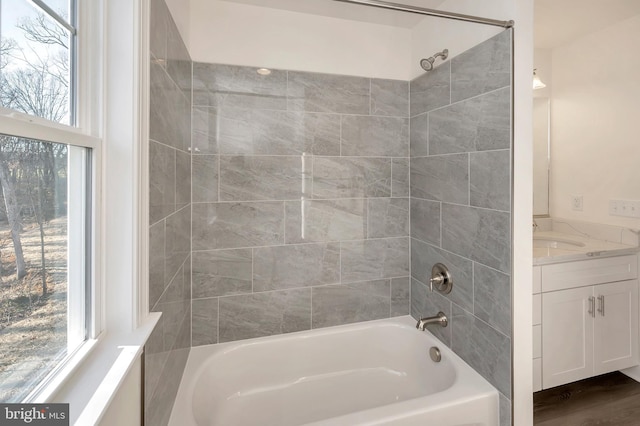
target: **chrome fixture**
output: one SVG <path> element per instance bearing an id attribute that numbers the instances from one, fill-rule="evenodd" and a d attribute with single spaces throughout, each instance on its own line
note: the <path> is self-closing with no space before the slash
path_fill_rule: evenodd
<path id="1" fill-rule="evenodd" d="M 444 264 L 440 263 L 436 263 L 432 268 L 430 281 L 430 290 L 433 291 L 434 287 L 439 292 L 443 294 L 447 294 L 451 293 L 453 287 L 453 283 L 451 275 L 448 269 Z"/>
<path id="2" fill-rule="evenodd" d="M 442 360 L 442 356 L 440 351 L 439 348 L 434 346 L 435 347 L 431 347 L 429 351 L 430 357 L 434 362 L 439 362 Z"/>
<path id="3" fill-rule="evenodd" d="M 443 61 L 447 59 L 449 53 L 448 49 L 445 49 L 441 52 L 439 52 L 428 58 L 420 60 L 420 65 L 425 71 L 429 71 L 433 70 L 435 60 L 439 57 L 441 57 Z"/>
<path id="4" fill-rule="evenodd" d="M 448 324 L 448 320 L 445 314 L 441 311 L 435 316 L 431 317 L 427 317 L 419 319 L 416 325 L 416 328 L 421 331 L 424 331 L 428 325 L 433 324 L 437 324 L 443 327 L 447 327 Z"/>
<path id="5" fill-rule="evenodd" d="M 533 72 L 533 90 L 536 90 L 541 89 L 546 87 L 546 84 L 544 84 L 536 73 L 536 69 L 534 69 Z"/>
<path id="6" fill-rule="evenodd" d="M 475 16 L 443 11 L 441 10 L 431 9 L 409 5 L 379 0 L 333 0 L 339 2 L 368 6 L 391 10 L 395 10 L 417 14 L 461 21 L 470 22 L 506 28 L 512 28 L 515 24 L 513 20 L 506 21 L 491 19 Z"/>

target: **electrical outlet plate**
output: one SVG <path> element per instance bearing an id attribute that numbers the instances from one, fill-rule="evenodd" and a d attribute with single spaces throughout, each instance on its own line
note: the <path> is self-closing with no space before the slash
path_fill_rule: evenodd
<path id="1" fill-rule="evenodd" d="M 573 195 L 571 199 L 571 204 L 572 210 L 577 211 L 583 211 L 583 196 L 581 195 Z"/>
<path id="2" fill-rule="evenodd" d="M 640 200 L 610 200 L 609 205 L 609 214 L 613 216 L 629 217 L 634 218 L 640 218 Z"/>

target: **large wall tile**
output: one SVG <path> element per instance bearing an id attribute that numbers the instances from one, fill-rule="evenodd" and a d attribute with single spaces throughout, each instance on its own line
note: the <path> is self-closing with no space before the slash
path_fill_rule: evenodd
<path id="1" fill-rule="evenodd" d="M 341 155 L 346 156 L 396 157 L 407 157 L 409 153 L 409 119 L 394 117 L 360 116 L 347 115 L 342 117 Z"/>
<path id="2" fill-rule="evenodd" d="M 448 250 L 506 273 L 509 273 L 511 267 L 510 214 L 502 212 L 455 205 L 443 204 L 442 209 L 442 247 Z"/>
<path id="3" fill-rule="evenodd" d="M 284 202 L 254 202 L 252 203 L 218 203 L 196 204 L 192 205 L 193 213 L 193 250 L 210 250 L 224 248 L 235 248 L 284 244 Z"/>
<path id="4" fill-rule="evenodd" d="M 340 279 L 340 243 L 322 243 L 320 244 L 306 244 L 258 248 L 254 249 L 253 283 L 255 292 L 339 283 Z"/>
<path id="5" fill-rule="evenodd" d="M 231 341 L 306 330 L 311 329 L 311 288 L 304 288 L 225 297 L 219 299 L 219 339 L 221 343 Z"/>
<path id="6" fill-rule="evenodd" d="M 288 109 L 295 111 L 345 113 L 346 114 L 370 114 L 370 79 L 358 77 L 300 72 L 290 72 L 288 74 Z"/>
<path id="7" fill-rule="evenodd" d="M 216 108 L 208 107 L 194 107 L 192 109 L 191 141 L 194 154 L 218 154 L 219 150 L 218 146 L 221 129 L 221 123 L 222 119 L 218 115 Z"/>
<path id="8" fill-rule="evenodd" d="M 470 154 L 470 204 L 474 206 L 506 211 L 510 211 L 511 199 L 511 150 L 502 150 L 496 151 L 473 153 Z"/>
<path id="9" fill-rule="evenodd" d="M 468 154 L 452 155 L 414 158 L 411 162 L 411 196 L 413 197 L 460 204 L 468 204 L 469 200 L 469 177 Z"/>
<path id="10" fill-rule="evenodd" d="M 194 145 L 208 153 L 218 147 L 221 154 L 264 155 L 300 155 L 304 153 L 308 155 L 340 155 L 340 116 L 336 114 L 310 113 L 275 110 L 268 110 L 224 107 L 226 108 L 194 108 Z"/>
<path id="11" fill-rule="evenodd" d="M 312 305 L 312 328 L 328 327 L 362 321 L 374 320 L 389 317 L 390 307 L 390 280 L 379 280 L 375 281 L 319 287 L 313 288 Z"/>
<path id="12" fill-rule="evenodd" d="M 416 116 L 410 119 L 410 153 L 411 157 L 425 156 L 429 155 L 428 144 L 428 113 L 424 113 Z"/>
<path id="13" fill-rule="evenodd" d="M 499 398 L 500 425 L 501 426 L 512 426 L 512 409 L 511 400 L 506 397 L 500 393 Z"/>
<path id="14" fill-rule="evenodd" d="M 168 356 L 168 352 L 164 351 L 162 317 L 161 317 L 152 332 L 145 344 L 144 348 L 145 366 L 145 406 L 149 406 L 156 389 L 162 378 L 162 371 L 167 360 Z"/>
<path id="15" fill-rule="evenodd" d="M 172 409 L 189 353 L 189 349 L 183 349 L 169 352 L 161 374 L 161 384 L 158 385 L 149 403 L 145 408 L 145 425 L 150 426 L 163 426 L 168 424 L 171 414 Z M 148 366 L 144 366 L 146 371 Z"/>
<path id="16" fill-rule="evenodd" d="M 409 85 L 408 81 L 377 79 L 371 79 L 371 107 L 370 111 L 371 115 L 408 117 L 409 111 Z"/>
<path id="17" fill-rule="evenodd" d="M 176 151 L 176 200 L 177 208 L 179 209 L 191 203 L 191 179 L 192 175 L 191 158 L 191 154 L 180 151 Z"/>
<path id="18" fill-rule="evenodd" d="M 436 67 L 433 71 L 423 74 L 410 82 L 410 116 L 412 117 L 449 104 L 450 102 L 450 62 L 444 62 Z"/>
<path id="19" fill-rule="evenodd" d="M 192 305 L 192 345 L 195 346 L 205 345 L 218 343 L 218 298 L 212 298 L 210 299 L 203 299 L 193 300 Z"/>
<path id="20" fill-rule="evenodd" d="M 391 280 L 391 300 L 390 313 L 391 317 L 409 315 L 410 313 L 410 277 L 404 277 L 402 278 L 395 278 Z"/>
<path id="21" fill-rule="evenodd" d="M 506 30 L 475 47 L 457 56 L 451 60 L 451 101 L 454 102 L 510 85 L 512 72 L 511 61 L 511 30 Z"/>
<path id="22" fill-rule="evenodd" d="M 192 180 L 193 202 L 219 202 L 218 194 L 219 184 L 218 178 L 219 164 L 219 157 L 216 155 L 194 155 L 192 158 Z"/>
<path id="23" fill-rule="evenodd" d="M 414 239 L 411 245 L 411 265 L 412 269 L 411 274 L 417 280 L 423 283 L 428 284 L 431 277 L 431 271 L 433 266 L 437 263 L 441 263 L 448 267 L 451 274 L 454 284 L 453 288 L 450 294 L 446 295 L 447 298 L 463 308 L 473 311 L 474 294 L 472 261 L 443 250 L 439 248 Z"/>
<path id="24" fill-rule="evenodd" d="M 511 304 L 511 281 L 510 276 L 475 262 L 474 267 L 474 312 L 475 316 L 481 319 L 507 336 L 511 336 L 511 323 L 512 319 Z"/>
<path id="25" fill-rule="evenodd" d="M 182 266 L 190 254 L 191 246 L 191 212 L 188 206 L 170 216 L 166 220 L 166 236 L 165 259 L 165 282 L 170 281 Z"/>
<path id="26" fill-rule="evenodd" d="M 306 194 L 311 194 L 310 172 L 311 168 L 311 160 L 298 157 L 284 156 L 220 156 L 220 174 L 219 178 L 220 196 L 221 201 L 287 200 L 299 199 Z"/>
<path id="27" fill-rule="evenodd" d="M 430 113 L 428 126 L 429 154 L 432 155 L 485 150 L 506 149 L 510 147 L 511 133 L 511 99 L 510 88 L 509 87 L 477 97 L 454 104 Z"/>
<path id="28" fill-rule="evenodd" d="M 152 62 L 150 68 L 150 95 L 149 138 L 180 150 L 186 151 L 190 144 L 190 100 L 184 94 L 183 90 L 171 79 L 162 66 Z"/>
<path id="29" fill-rule="evenodd" d="M 410 196 L 410 162 L 409 158 L 394 158 L 392 161 L 392 184 L 391 197 L 406 197 Z"/>
<path id="30" fill-rule="evenodd" d="M 509 338 L 478 319 L 466 311 L 454 305 L 452 317 L 452 333 L 453 337 L 452 348 L 457 354 L 507 397 L 511 396 L 511 343 Z"/>
<path id="31" fill-rule="evenodd" d="M 439 312 L 443 312 L 447 317 L 450 322 L 452 318 L 452 304 L 448 299 L 436 292 L 431 292 L 426 285 L 412 278 L 411 283 L 411 315 L 417 320 L 424 317 L 436 316 Z M 450 347 L 452 342 L 451 331 L 451 322 L 447 327 L 443 327 L 435 325 L 428 327 L 428 330 L 446 345 Z"/>
<path id="32" fill-rule="evenodd" d="M 194 252 L 192 256 L 192 295 L 193 299 L 248 293 L 252 292 L 252 249 L 243 249 L 220 250 L 201 252 Z"/>
<path id="33" fill-rule="evenodd" d="M 164 218 L 175 211 L 176 207 L 176 189 L 175 172 L 176 150 L 156 142 L 150 140 L 149 145 L 149 221 L 152 224 Z"/>
<path id="34" fill-rule="evenodd" d="M 368 237 L 373 238 L 394 237 L 409 236 L 410 230 L 410 218 L 409 214 L 410 208 L 410 202 L 409 198 L 376 198 L 368 200 Z"/>
<path id="35" fill-rule="evenodd" d="M 193 63 L 193 104 L 199 106 L 206 106 L 240 108 L 271 109 L 286 110 L 287 71 L 273 70 L 270 75 L 264 76 L 257 73 L 255 67 L 244 67 L 229 65 L 197 63 Z"/>
<path id="36" fill-rule="evenodd" d="M 411 201 L 410 213 L 411 219 L 411 237 L 419 239 L 436 245 L 440 245 L 441 238 L 440 233 L 441 202 L 413 198 Z"/>
<path id="37" fill-rule="evenodd" d="M 312 200 L 286 201 L 286 244 L 298 243 L 349 240 L 357 240 L 366 238 L 367 228 L 367 203 L 365 199 L 343 199 L 339 200 Z"/>
<path id="38" fill-rule="evenodd" d="M 342 282 L 351 282 L 408 276 L 409 272 L 409 238 L 387 238 L 361 241 L 345 242 L 341 243 L 341 272 Z"/>
<path id="39" fill-rule="evenodd" d="M 375 197 L 389 197 L 391 193 L 391 159 L 367 158 L 314 157 L 313 166 L 313 198 L 352 198 Z"/>
<path id="40" fill-rule="evenodd" d="M 166 282 L 165 281 L 165 222 L 161 221 L 156 224 L 151 226 L 149 230 L 149 310 L 155 305 L 164 291 Z"/>

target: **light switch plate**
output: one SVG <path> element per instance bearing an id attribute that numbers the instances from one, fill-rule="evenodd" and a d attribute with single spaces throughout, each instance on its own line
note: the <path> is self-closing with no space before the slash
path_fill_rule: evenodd
<path id="1" fill-rule="evenodd" d="M 634 218 L 640 218 L 640 200 L 610 200 L 609 207 L 609 214 L 613 216 L 629 217 Z"/>

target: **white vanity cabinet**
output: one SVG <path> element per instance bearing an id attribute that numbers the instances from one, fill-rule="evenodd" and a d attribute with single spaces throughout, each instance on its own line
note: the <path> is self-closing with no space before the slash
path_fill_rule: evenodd
<path id="1" fill-rule="evenodd" d="M 639 323 L 638 311 L 639 303 L 637 272 L 637 256 L 631 255 L 538 266 L 534 267 L 534 291 L 540 292 L 534 296 L 534 391 L 552 387 L 640 364 L 638 343 Z"/>

